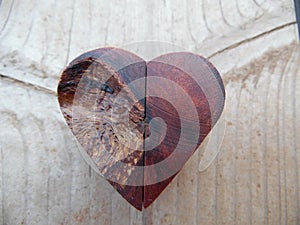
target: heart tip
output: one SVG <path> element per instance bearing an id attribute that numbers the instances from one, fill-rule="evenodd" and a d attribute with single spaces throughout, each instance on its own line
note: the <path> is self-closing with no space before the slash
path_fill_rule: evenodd
<path id="1" fill-rule="evenodd" d="M 143 209 L 142 205 L 140 206 L 136 206 L 132 205 L 134 208 L 141 212 L 143 211 Z"/>
<path id="2" fill-rule="evenodd" d="M 130 199 L 125 199 L 129 204 L 137 210 L 142 212 L 143 208 L 143 203 L 141 202 L 142 203 L 137 203 L 133 201 L 128 200 Z"/>

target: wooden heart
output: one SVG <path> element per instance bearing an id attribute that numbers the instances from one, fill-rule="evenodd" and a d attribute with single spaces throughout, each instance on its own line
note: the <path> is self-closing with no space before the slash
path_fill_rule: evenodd
<path id="1" fill-rule="evenodd" d="M 182 168 L 186 162 L 202 142 L 219 118 L 224 106 L 225 96 L 224 86 L 219 74 L 212 64 L 202 57 L 191 53 L 180 52 L 163 55 L 148 62 L 129 52 L 118 48 L 101 48 L 86 53 L 73 60 L 62 74 L 58 87 L 58 98 L 61 109 L 68 125 L 84 150 L 90 158 L 97 171 L 108 180 L 115 189 L 132 205 L 139 210 L 146 208 L 155 200 Z"/>

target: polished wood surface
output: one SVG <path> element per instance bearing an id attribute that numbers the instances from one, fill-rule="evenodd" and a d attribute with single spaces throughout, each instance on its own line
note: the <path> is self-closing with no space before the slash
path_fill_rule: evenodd
<path id="1" fill-rule="evenodd" d="M 139 224 L 205 224 L 299 224 L 299 174 L 300 92 L 298 35 L 292 0 L 243 0 L 239 1 L 225 0 L 193 0 L 189 1 L 175 0 L 90 1 L 76 0 L 65 1 L 1 0 L 0 5 L 0 109 L 1 113 L 0 152 L 0 224 L 93 224 L 126 224 L 130 225 Z M 69 62 L 83 52 L 104 46 L 116 46 L 126 49 L 147 60 L 166 53 L 181 50 L 202 55 L 213 63 L 220 73 L 225 84 L 226 96 L 225 110 L 203 147 L 193 155 L 181 171 L 154 203 L 141 213 L 125 201 L 113 188 L 88 165 L 81 155 L 80 150 L 60 111 L 56 91 L 60 75 Z M 215 159 L 211 153 L 219 153 Z M 159 47 L 154 49 L 153 41 Z"/>

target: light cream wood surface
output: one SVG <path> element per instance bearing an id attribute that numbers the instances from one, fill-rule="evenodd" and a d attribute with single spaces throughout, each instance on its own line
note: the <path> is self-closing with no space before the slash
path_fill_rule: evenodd
<path id="1" fill-rule="evenodd" d="M 300 134 L 300 53 L 292 1 L 250 0 L 235 1 L 229 0 L 153 0 L 111 1 L 81 0 L 65 1 L 47 0 L 0 0 L 0 190 L 0 224 L 6 225 L 105 224 L 117 225 L 162 224 L 182 225 L 211 224 L 300 224 L 299 200 Z M 60 73 L 69 61 L 81 53 L 94 48 L 106 46 L 120 46 L 139 53 L 138 47 L 145 45 L 145 41 L 152 41 L 159 46 L 158 51 L 167 45 L 197 53 L 209 58 L 221 72 L 226 88 L 226 107 L 221 121 L 225 127 L 220 126 L 213 130 L 210 145 L 202 146 L 188 162 L 180 173 L 154 203 L 143 214 L 135 210 L 101 177 L 92 170 L 82 158 L 79 149 L 60 112 L 56 95 L 56 88 Z M 206 170 L 201 163 L 206 161 L 210 151 L 219 153 Z"/>

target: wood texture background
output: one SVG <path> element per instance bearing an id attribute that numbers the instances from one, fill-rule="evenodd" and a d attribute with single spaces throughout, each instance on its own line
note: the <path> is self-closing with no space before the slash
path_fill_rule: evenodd
<path id="1" fill-rule="evenodd" d="M 0 0 L 0 211 L 0 224 L 6 225 L 81 224 L 133 225 L 146 224 L 180 225 L 215 224 L 300 224 L 299 200 L 300 134 L 300 54 L 292 0 L 136 0 L 90 1 L 78 0 L 69 1 L 43 0 Z M 157 201 L 143 213 L 138 212 L 122 199 L 105 180 L 94 172 L 83 159 L 59 109 L 56 94 L 56 88 L 61 71 L 70 60 L 89 49 L 106 46 L 127 46 L 132 43 L 144 41 L 168 42 L 209 58 L 220 71 L 226 85 L 227 98 L 223 121 L 226 126 L 225 131 L 214 128 L 212 137 L 218 140 L 210 145 L 211 152 L 219 149 L 216 143 L 222 141 L 218 156 L 207 169 L 202 170 L 202 153 L 210 150 L 202 148 L 191 158 L 178 176 L 161 195 Z"/>

